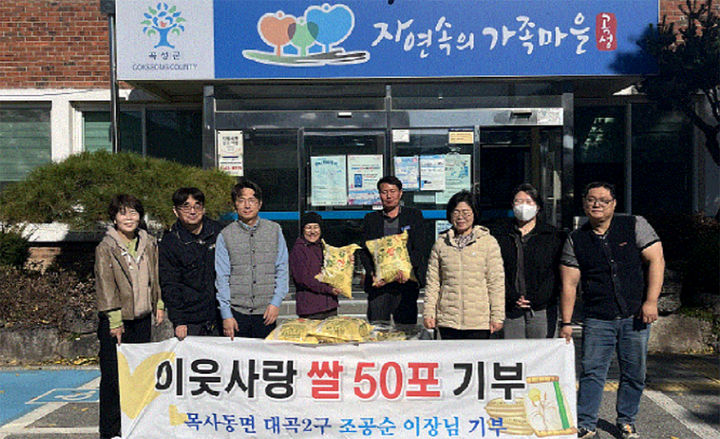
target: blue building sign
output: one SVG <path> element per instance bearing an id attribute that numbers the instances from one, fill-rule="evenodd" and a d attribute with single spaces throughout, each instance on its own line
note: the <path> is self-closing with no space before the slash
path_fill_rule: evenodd
<path id="1" fill-rule="evenodd" d="M 390 6 L 386 0 L 343 0 L 335 2 L 319 0 L 179 0 L 163 2 L 130 0 L 118 3 L 118 64 L 121 79 L 169 79 L 363 78 L 587 76 L 633 75 L 653 72 L 653 63 L 640 49 L 638 42 L 651 25 L 658 22 L 658 1 L 653 0 L 397 0 Z"/>

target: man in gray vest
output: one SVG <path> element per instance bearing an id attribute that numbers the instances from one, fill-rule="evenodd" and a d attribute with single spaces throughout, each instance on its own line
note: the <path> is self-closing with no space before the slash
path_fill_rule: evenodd
<path id="1" fill-rule="evenodd" d="M 595 438 L 598 413 L 608 369 L 614 352 L 617 352 L 620 369 L 619 387 L 617 393 L 617 425 L 623 439 L 640 438 L 634 425 L 645 382 L 647 348 L 650 326 L 658 317 L 657 304 L 663 281 L 664 262 L 662 245 L 656 233 L 642 216 L 615 215 L 616 202 L 614 185 L 603 182 L 595 182 L 588 185 L 583 194 L 583 206 L 589 222 L 570 233 L 561 256 L 562 291 L 561 296 L 561 335 L 569 342 L 573 336 L 571 322 L 578 283 L 582 285 L 585 318 L 582 338 L 582 371 L 580 375 L 577 405 L 578 439 Z M 645 275 L 643 264 L 648 267 Z"/>
<path id="2" fill-rule="evenodd" d="M 215 256 L 216 284 L 220 314 L 223 321 L 223 334 L 233 339 L 237 336 L 251 338 L 264 338 L 275 328 L 280 306 L 288 291 L 289 279 L 288 252 L 281 228 L 277 223 L 259 218 L 258 214 L 262 205 L 262 191 L 256 183 L 243 178 L 232 188 L 231 197 L 238 214 L 238 220 L 225 227 L 217 238 Z"/>

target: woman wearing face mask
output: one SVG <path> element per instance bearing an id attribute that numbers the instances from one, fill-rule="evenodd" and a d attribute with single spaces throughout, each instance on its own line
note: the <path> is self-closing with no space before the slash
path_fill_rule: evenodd
<path id="1" fill-rule="evenodd" d="M 302 236 L 298 237 L 289 255 L 289 263 L 292 276 L 296 286 L 296 312 L 300 317 L 314 319 L 324 319 L 338 314 L 338 298 L 339 290 L 325 283 L 319 281 L 314 277 L 320 273 L 323 263 L 323 246 L 321 241 L 322 231 L 322 217 L 315 212 L 307 212 L 301 218 Z"/>
<path id="2" fill-rule="evenodd" d="M 538 213 L 542 208 L 542 203 L 537 190 L 531 185 L 526 183 L 519 186 L 514 190 L 512 203 L 514 216 L 514 220 L 492 230 L 501 248 L 506 280 L 506 319 L 504 329 L 504 338 L 508 339 L 552 337 L 555 329 L 556 308 L 560 285 L 558 272 L 560 252 L 562 248 L 563 236 L 556 228 L 538 219 Z M 548 323 L 548 314 L 552 321 Z"/>
<path id="3" fill-rule="evenodd" d="M 112 199 L 108 208 L 109 218 L 113 223 L 96 249 L 95 270 L 97 300 L 99 315 L 98 337 L 100 342 L 99 363 L 101 374 L 99 401 L 99 430 L 101 438 L 120 437 L 121 423 L 116 345 L 123 343 L 146 343 L 151 341 L 151 318 L 155 314 L 157 326 L 164 320 L 164 306 L 160 298 L 158 267 L 158 249 L 156 240 L 144 230 L 142 203 L 135 196 L 120 194 Z"/>

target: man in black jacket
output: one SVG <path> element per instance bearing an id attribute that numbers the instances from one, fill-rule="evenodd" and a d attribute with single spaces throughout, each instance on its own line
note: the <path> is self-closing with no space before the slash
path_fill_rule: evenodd
<path id="1" fill-rule="evenodd" d="M 176 337 L 181 340 L 188 335 L 219 335 L 219 318 L 216 300 L 214 258 L 216 238 L 223 227 L 217 222 L 204 217 L 204 193 L 196 188 L 179 188 L 173 195 L 174 212 L 178 220 L 164 236 L 159 246 L 159 268 L 162 297 L 170 319 L 174 326 Z"/>
<path id="2" fill-rule="evenodd" d="M 386 176 L 378 181 L 377 185 L 383 207 L 381 211 L 370 212 L 363 219 L 363 248 L 360 254 L 365 271 L 364 289 L 368 296 L 367 318 L 371 321 L 389 321 L 392 314 L 395 323 L 406 324 L 416 324 L 418 312 L 417 305 L 419 290 L 424 284 L 426 268 L 426 251 L 424 243 L 424 229 L 422 212 L 417 209 L 399 206 L 402 195 L 402 182 L 394 176 Z M 407 246 L 416 282 L 399 275 L 394 282 L 387 283 L 380 279 L 374 279 L 375 269 L 372 256 L 365 245 L 366 241 L 380 238 L 386 236 L 401 233 L 406 230 L 409 236 Z"/>

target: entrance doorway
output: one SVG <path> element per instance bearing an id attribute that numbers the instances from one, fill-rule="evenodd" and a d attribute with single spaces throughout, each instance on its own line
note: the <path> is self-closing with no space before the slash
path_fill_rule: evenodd
<path id="1" fill-rule="evenodd" d="M 299 217 L 303 211 L 317 210 L 325 220 L 325 237 L 330 244 L 343 245 L 360 240 L 362 218 L 367 212 L 379 207 L 379 199 L 371 199 L 376 193 L 375 183 L 382 175 L 393 174 L 418 179 L 404 187 L 403 204 L 421 209 L 427 221 L 428 245 L 432 244 L 445 216 L 445 205 L 452 194 L 461 189 L 473 190 L 481 206 L 484 220 L 510 216 L 512 189 L 520 183 L 529 182 L 538 188 L 545 203 L 544 220 L 556 225 L 561 225 L 562 117 L 563 108 L 491 109 L 377 111 L 226 111 L 213 113 L 212 133 L 223 130 L 241 130 L 244 138 L 244 175 L 258 182 L 264 189 L 263 217 L 281 222 L 290 243 L 299 235 Z M 329 180 L 328 169 L 337 169 L 339 173 Z M 327 168 L 314 173 L 313 164 Z M 411 169 L 414 158 L 417 168 Z"/>

